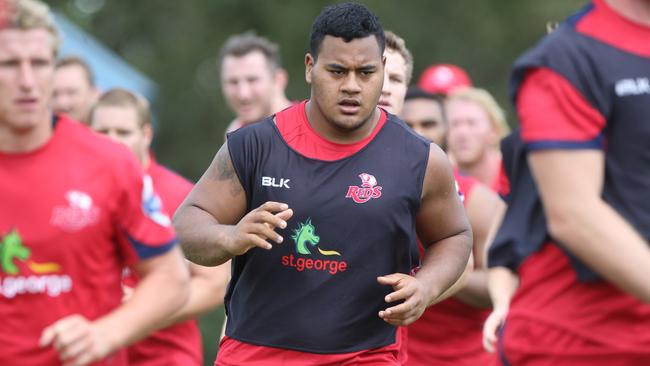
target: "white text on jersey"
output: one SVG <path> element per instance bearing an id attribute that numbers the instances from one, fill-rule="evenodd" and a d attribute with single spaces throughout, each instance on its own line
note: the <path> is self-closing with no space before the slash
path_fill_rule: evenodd
<path id="1" fill-rule="evenodd" d="M 276 183 L 276 178 L 272 177 L 263 176 L 262 179 L 262 186 L 266 186 L 280 188 L 285 188 L 290 189 L 289 183 L 290 179 L 281 178 L 280 177 L 279 182 Z"/>

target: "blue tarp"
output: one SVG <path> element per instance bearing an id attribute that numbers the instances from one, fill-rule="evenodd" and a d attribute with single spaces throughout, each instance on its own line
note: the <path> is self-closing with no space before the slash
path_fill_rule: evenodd
<path id="1" fill-rule="evenodd" d="M 138 93 L 146 97 L 149 101 L 154 102 L 157 90 L 157 86 L 153 81 L 130 65 L 114 52 L 60 14 L 55 12 L 55 20 L 62 34 L 63 41 L 59 56 L 76 55 L 86 60 L 94 73 L 96 84 L 100 90 L 106 90 L 115 87 L 121 87 Z"/>

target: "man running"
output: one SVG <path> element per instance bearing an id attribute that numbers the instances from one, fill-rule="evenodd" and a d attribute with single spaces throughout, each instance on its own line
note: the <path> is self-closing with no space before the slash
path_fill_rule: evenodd
<path id="1" fill-rule="evenodd" d="M 344 3 L 325 8 L 313 23 L 309 53 L 305 56 L 307 82 L 311 85 L 311 99 L 258 123 L 233 133 L 176 214 L 175 223 L 189 258 L 203 265 L 216 265 L 233 258 L 233 276 L 227 296 L 228 326 L 215 364 L 286 365 L 356 364 L 366 362 L 381 365 L 398 365 L 397 356 L 400 346 L 396 326 L 410 324 L 418 318 L 426 307 L 440 300 L 465 269 L 471 250 L 471 231 L 455 188 L 452 170 L 442 150 L 412 133 L 403 122 L 377 108 L 384 75 L 384 32 L 375 15 L 358 3 Z M 409 275 L 417 259 L 412 256 L 419 237 L 426 248 L 418 273 Z"/>
<path id="2" fill-rule="evenodd" d="M 0 365 L 85 365 L 96 361 L 98 365 L 126 365 L 126 356 L 119 349 L 143 337 L 181 307 L 187 299 L 187 270 L 171 228 L 169 216 L 154 204 L 155 196 L 132 155 L 127 149 L 92 132 L 77 122 L 50 112 L 55 57 L 60 39 L 47 5 L 34 0 L 8 1 L 8 17 L 0 30 L 0 200 L 0 344 Z M 121 271 L 128 264 L 132 265 L 143 279 L 128 303 L 122 304 Z"/>

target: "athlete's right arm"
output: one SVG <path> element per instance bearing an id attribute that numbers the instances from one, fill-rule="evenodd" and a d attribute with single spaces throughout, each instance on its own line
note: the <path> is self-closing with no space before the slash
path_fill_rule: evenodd
<path id="1" fill-rule="evenodd" d="M 469 276 L 466 286 L 456 293 L 456 298 L 465 303 L 478 308 L 490 308 L 492 304 L 489 296 L 487 282 L 486 248 L 488 245 L 489 233 L 496 220 L 501 221 L 499 215 L 495 215 L 495 212 L 501 212 L 505 210 L 505 205 L 498 195 L 482 184 L 476 184 L 467 196 L 466 211 L 473 233 L 473 250 L 472 255 L 474 259 L 474 269 Z"/>
<path id="2" fill-rule="evenodd" d="M 517 108 L 522 127 L 522 136 L 528 144 L 528 162 L 540 195 L 551 236 L 597 273 L 621 289 L 650 304 L 650 248 L 645 238 L 618 212 L 602 196 L 605 179 L 605 152 L 600 144 L 596 147 L 588 143 L 606 128 L 605 116 L 585 101 L 584 97 L 567 81 L 552 71 L 542 68 L 530 72 L 520 90 L 517 99 Z M 626 171 L 625 174 L 633 175 L 646 174 L 640 171 Z"/>
<path id="3" fill-rule="evenodd" d="M 226 142 L 217 153 L 211 164 L 178 209 L 174 217 L 174 225 L 186 256 L 191 261 L 200 265 L 211 266 L 222 264 L 235 256 L 243 254 L 255 247 L 270 250 L 272 246 L 266 239 L 281 243 L 283 238 L 273 230 L 277 227 L 284 228 L 292 213 L 287 204 L 276 202 L 267 202 L 246 214 L 247 201 L 246 194 L 233 166 Z"/>
<path id="4" fill-rule="evenodd" d="M 493 267 L 488 270 L 488 287 L 493 306 L 493 310 L 486 320 L 483 329 L 483 346 L 489 352 L 494 352 L 497 339 L 497 334 L 498 328 L 502 325 L 506 318 L 512 298 L 519 284 L 519 280 L 516 274 L 509 269 L 504 267 Z"/>

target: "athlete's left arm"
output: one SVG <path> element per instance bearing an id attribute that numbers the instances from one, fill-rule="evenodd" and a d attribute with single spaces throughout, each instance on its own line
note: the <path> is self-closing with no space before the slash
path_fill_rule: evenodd
<path id="1" fill-rule="evenodd" d="M 144 260 L 133 265 L 142 279 L 135 288 L 131 299 L 106 315 L 91 321 L 78 314 L 71 315 L 59 320 L 45 329 L 39 342 L 41 346 L 53 345 L 66 365 L 85 365 L 104 358 L 115 351 L 144 337 L 155 329 L 170 315 L 179 309 L 188 298 L 188 278 L 187 267 L 179 247 L 175 246 L 165 253 Z"/>
<path id="2" fill-rule="evenodd" d="M 454 177 L 448 158 L 436 145 L 432 144 L 430 149 L 428 165 L 424 179 L 420 211 L 416 217 L 417 234 L 425 248 L 420 269 L 414 277 L 399 272 L 377 278 L 379 283 L 392 286 L 396 290 L 386 296 L 386 302 L 405 300 L 402 303 L 379 312 L 379 316 L 387 322 L 394 325 L 407 325 L 418 319 L 427 307 L 442 300 L 443 294 L 448 297 L 450 287 L 455 284 L 466 268 L 472 250 L 472 231 L 456 189 Z"/>

